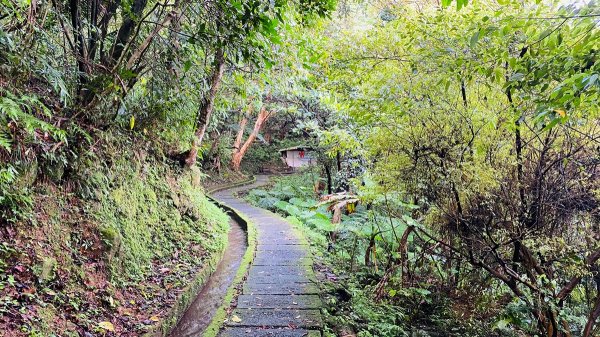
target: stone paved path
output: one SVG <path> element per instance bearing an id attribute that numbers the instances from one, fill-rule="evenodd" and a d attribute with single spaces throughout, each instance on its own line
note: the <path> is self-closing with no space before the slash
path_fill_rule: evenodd
<path id="1" fill-rule="evenodd" d="M 291 224 L 275 214 L 253 206 L 241 199 L 234 197 L 236 192 L 264 185 L 268 181 L 268 176 L 258 176 L 256 183 L 215 193 L 214 198 L 242 213 L 257 226 L 257 248 L 255 258 L 249 269 L 248 276 L 243 285 L 243 290 L 237 301 L 237 306 L 229 316 L 224 328 L 218 336 L 225 337 L 251 336 L 256 337 L 276 336 L 281 337 L 321 336 L 322 318 L 319 309 L 322 305 L 312 266 L 312 261 L 305 242 L 293 231 Z"/>

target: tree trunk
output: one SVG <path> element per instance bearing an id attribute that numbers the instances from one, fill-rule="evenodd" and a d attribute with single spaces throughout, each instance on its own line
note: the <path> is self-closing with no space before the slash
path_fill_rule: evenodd
<path id="1" fill-rule="evenodd" d="M 588 319 L 583 332 L 583 337 L 588 337 L 592 336 L 594 326 L 596 322 L 600 316 L 600 285 L 598 285 L 598 294 L 597 294 L 594 306 L 588 317 Z"/>
<path id="2" fill-rule="evenodd" d="M 70 0 L 69 5 L 70 15 L 75 47 L 75 58 L 77 63 L 78 77 L 78 85 L 77 92 L 78 98 L 80 98 L 87 81 L 87 76 L 88 72 L 86 52 L 81 19 L 81 12 L 79 0 Z"/>
<path id="3" fill-rule="evenodd" d="M 328 194 L 332 194 L 332 177 L 331 170 L 328 164 L 326 163 L 324 163 L 324 167 L 327 179 L 327 190 Z"/>
<path id="4" fill-rule="evenodd" d="M 242 119 L 240 120 L 239 129 L 237 133 L 236 138 L 233 145 L 234 153 L 234 154 L 239 152 L 242 144 L 243 136 L 247 122 L 248 122 L 248 116 L 251 115 L 252 111 L 252 104 L 248 104 L 247 110 L 245 114 L 242 115 Z"/>
<path id="5" fill-rule="evenodd" d="M 191 166 L 195 164 L 198 150 L 198 148 L 202 142 L 214 107 L 215 98 L 221 83 L 224 70 L 225 61 L 223 49 L 219 48 L 215 53 L 215 66 L 211 78 L 210 89 L 204 96 L 198 113 L 197 122 L 197 128 L 192 146 L 185 161 L 187 166 Z"/>
<path id="6" fill-rule="evenodd" d="M 159 33 L 162 29 L 168 26 L 172 20 L 176 16 L 175 12 L 171 12 L 165 17 L 161 23 L 156 25 L 156 26 L 152 31 L 145 39 L 142 43 L 133 53 L 129 59 L 126 64 L 126 69 L 131 69 L 136 62 L 140 60 L 153 40 Z"/>
<path id="7" fill-rule="evenodd" d="M 232 158 L 231 167 L 234 171 L 239 171 L 242 159 L 247 151 L 258 135 L 267 120 L 270 116 L 270 112 L 263 106 L 260 111 L 258 115 L 252 132 L 241 148 L 233 154 Z M 241 143 L 242 134 L 238 133 L 239 139 Z M 236 142 L 238 140 L 236 137 Z"/>
<path id="8" fill-rule="evenodd" d="M 219 144 L 219 134 L 215 131 L 213 131 L 210 137 L 212 138 L 212 143 L 210 149 L 208 153 L 208 158 L 210 158 L 215 155 L 217 148 Z"/>
<path id="9" fill-rule="evenodd" d="M 400 255 L 400 261 L 394 261 L 394 264 L 387 269 L 385 273 L 383 278 L 379 281 L 375 289 L 375 297 L 376 301 L 380 301 L 383 297 L 385 293 L 384 294 L 385 287 L 394 273 L 398 267 L 402 266 L 401 273 L 401 283 L 403 287 L 406 283 L 405 281 L 406 279 L 405 274 L 408 273 L 409 268 L 408 261 L 408 240 L 411 233 L 415 230 L 415 226 L 408 226 L 404 232 L 401 238 L 399 243 L 398 252 Z"/>
<path id="10" fill-rule="evenodd" d="M 109 66 L 113 66 L 116 65 L 125 50 L 125 46 L 129 43 L 138 19 L 142 17 L 142 14 L 147 4 L 147 0 L 134 0 L 131 7 L 131 13 L 125 16 L 124 20 L 117 33 L 115 41 L 112 46 L 109 60 Z"/>

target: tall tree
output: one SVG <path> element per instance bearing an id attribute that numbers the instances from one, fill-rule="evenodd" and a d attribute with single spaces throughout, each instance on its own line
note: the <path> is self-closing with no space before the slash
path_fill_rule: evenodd
<path id="1" fill-rule="evenodd" d="M 238 148 L 234 148 L 234 152 L 232 156 L 231 167 L 234 171 L 239 171 L 242 160 L 244 156 L 261 131 L 264 125 L 271 115 L 271 112 L 263 105 L 260 110 L 258 114 L 252 131 L 242 146 Z M 243 128 L 240 128 L 236 142 L 237 142 L 238 137 L 241 143 L 243 132 Z M 243 118 L 239 126 L 248 122 L 245 116 Z"/>
<path id="2" fill-rule="evenodd" d="M 191 166 L 195 164 L 199 147 L 204 137 L 213 111 L 215 99 L 222 81 L 225 64 L 224 51 L 220 48 L 215 52 L 214 61 L 214 66 L 210 80 L 210 88 L 203 96 L 200 105 L 196 120 L 196 130 L 192 144 L 192 146 L 185 161 L 188 166 Z"/>

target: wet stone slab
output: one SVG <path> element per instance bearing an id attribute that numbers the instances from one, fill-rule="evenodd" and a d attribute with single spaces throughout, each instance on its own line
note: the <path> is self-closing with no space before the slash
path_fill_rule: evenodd
<path id="1" fill-rule="evenodd" d="M 285 250 L 284 249 L 280 250 L 257 250 L 255 259 L 266 257 L 264 258 L 291 258 L 300 259 L 305 258 L 309 255 L 307 251 L 303 249 L 289 249 Z"/>
<path id="2" fill-rule="evenodd" d="M 272 245 L 303 245 L 306 243 L 295 237 L 290 236 L 271 234 L 266 235 L 265 233 L 261 235 L 259 230 L 259 233 L 256 238 L 260 245 L 265 245 L 263 244 Z"/>
<path id="3" fill-rule="evenodd" d="M 298 283 L 309 283 L 316 282 L 316 277 L 313 275 L 298 275 L 294 274 L 288 275 L 268 275 L 254 274 L 248 277 L 248 281 L 255 283 L 275 284 Z"/>
<path id="4" fill-rule="evenodd" d="M 237 308 L 244 309 L 255 308 L 270 309 L 276 309 L 280 308 L 285 309 L 318 309 L 323 306 L 319 295 L 239 295 L 237 303 Z"/>
<path id="5" fill-rule="evenodd" d="M 261 266 L 292 266 L 305 265 L 309 266 L 312 265 L 312 260 L 309 258 L 303 257 L 305 258 L 299 258 L 283 256 L 264 256 L 256 257 L 252 265 Z"/>
<path id="6" fill-rule="evenodd" d="M 271 221 L 265 220 L 262 218 L 252 218 L 258 228 L 262 228 L 267 229 L 272 232 L 277 233 L 280 231 L 284 231 L 291 230 L 292 228 L 290 224 L 284 223 L 277 221 Z"/>
<path id="7" fill-rule="evenodd" d="M 275 329 L 251 328 L 250 327 L 242 328 L 238 328 L 230 327 L 223 330 L 219 335 L 221 337 L 321 337 L 321 332 L 316 330 L 296 329 L 285 328 Z"/>
<path id="8" fill-rule="evenodd" d="M 229 326 L 256 327 L 289 327 L 309 329 L 320 329 L 323 324 L 321 315 L 319 310 L 313 309 L 301 310 L 279 309 L 235 309 L 232 313 L 232 317 L 236 316 L 241 322 L 235 322 L 230 318 L 225 325 Z"/>
<path id="9" fill-rule="evenodd" d="M 310 276 L 314 276 L 314 273 L 310 265 L 293 265 L 291 266 L 252 266 L 249 271 L 249 277 L 256 275 L 268 276 L 281 275 L 287 275 Z"/>
<path id="10" fill-rule="evenodd" d="M 262 236 L 263 237 L 259 236 L 255 239 L 262 244 L 260 245 L 277 245 L 302 246 L 306 247 L 306 243 L 297 239 L 291 238 L 278 238 L 280 239 L 266 237 Z"/>
<path id="11" fill-rule="evenodd" d="M 282 239 L 288 241 L 301 241 L 299 238 L 294 235 L 290 234 L 289 231 L 283 231 L 287 233 L 279 233 L 278 229 L 277 232 L 271 231 L 269 230 L 261 231 L 260 226 L 259 228 L 257 238 L 260 239 L 260 238 L 265 239 Z"/>
<path id="12" fill-rule="evenodd" d="M 300 283 L 278 284 L 253 283 L 251 279 L 247 279 L 249 280 L 244 284 L 243 289 L 243 294 L 264 295 L 284 295 L 297 294 L 295 295 L 304 294 L 320 294 L 319 288 L 315 284 L 311 283 Z"/>
<path id="13" fill-rule="evenodd" d="M 290 250 L 305 251 L 309 248 L 307 244 L 258 244 L 257 247 L 257 251 L 269 251 L 286 250 Z"/>

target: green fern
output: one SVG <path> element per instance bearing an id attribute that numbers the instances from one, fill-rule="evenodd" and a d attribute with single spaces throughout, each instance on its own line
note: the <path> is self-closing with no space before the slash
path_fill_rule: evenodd
<path id="1" fill-rule="evenodd" d="M 13 123 L 30 138 L 34 138 L 36 132 L 46 133 L 50 135 L 54 140 L 66 142 L 67 137 L 65 131 L 55 127 L 51 124 L 40 119 L 33 114 L 37 112 L 47 117 L 51 117 L 52 113 L 46 106 L 35 97 L 25 95 L 18 97 L 9 92 L 4 92 L 2 97 L 0 97 L 0 122 L 6 126 Z M 8 130 L 0 133 L 0 146 L 9 151 L 13 140 Z"/>
<path id="2" fill-rule="evenodd" d="M 0 132 L 0 147 L 3 148 L 10 153 L 11 152 L 11 148 L 12 142 L 9 134 L 4 131 Z"/>

